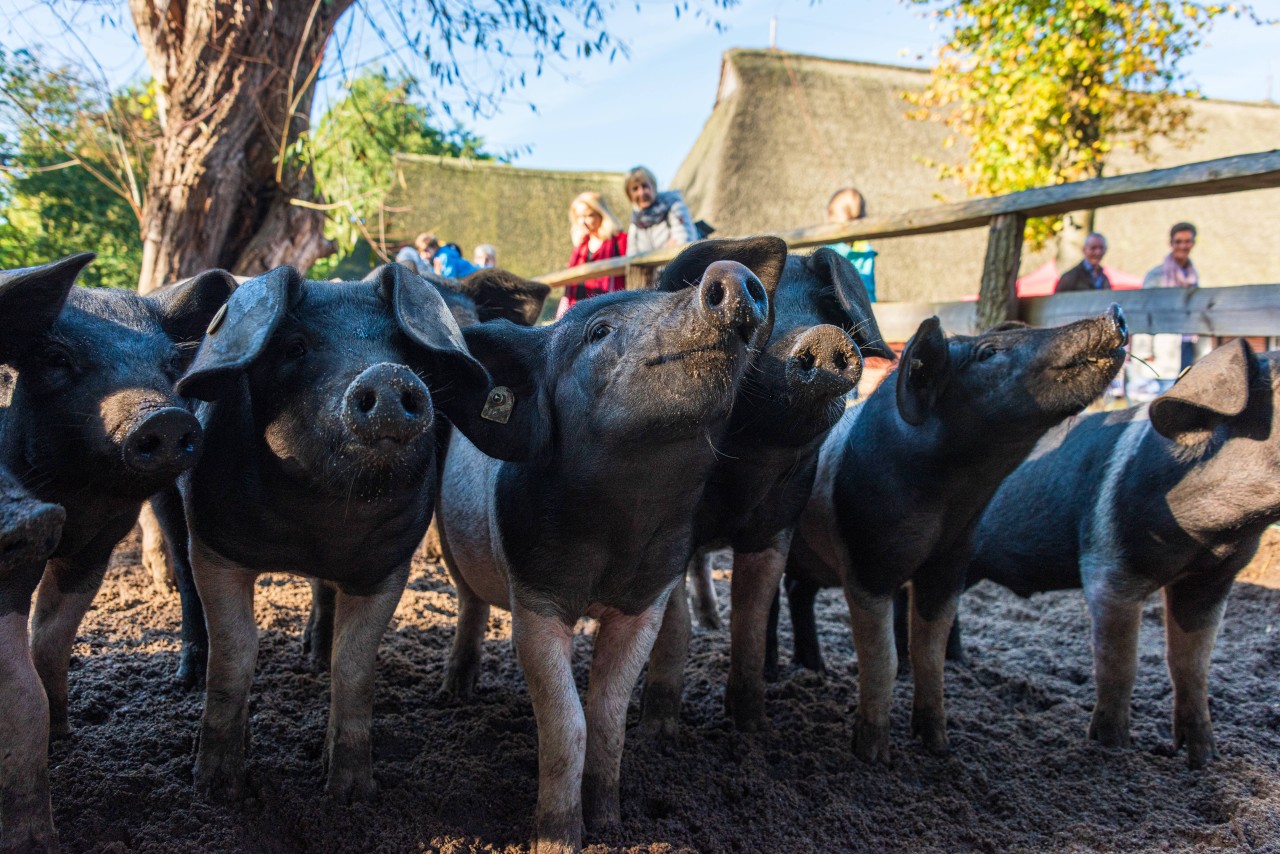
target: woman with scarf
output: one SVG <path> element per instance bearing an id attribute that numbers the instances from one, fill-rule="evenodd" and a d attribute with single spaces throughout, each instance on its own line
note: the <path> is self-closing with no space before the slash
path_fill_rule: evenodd
<path id="1" fill-rule="evenodd" d="M 575 248 L 569 263 L 570 267 L 605 259 L 621 257 L 627 254 L 628 236 L 599 192 L 585 190 L 575 198 L 569 208 L 571 235 Z M 596 295 L 625 289 L 625 275 L 615 275 L 591 279 L 567 286 L 559 304 L 556 316 L 558 320 L 576 302 Z"/>
<path id="2" fill-rule="evenodd" d="M 627 255 L 634 255 L 661 248 L 684 245 L 698 239 L 697 231 L 690 212 L 679 191 L 671 190 L 660 193 L 656 190 L 657 182 L 653 173 L 645 167 L 637 166 L 628 173 L 624 185 L 626 194 L 633 206 L 630 226 L 628 230 Z"/>

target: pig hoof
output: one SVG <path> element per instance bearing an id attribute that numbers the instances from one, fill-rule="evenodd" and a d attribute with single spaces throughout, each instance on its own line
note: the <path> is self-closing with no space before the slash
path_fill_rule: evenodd
<path id="1" fill-rule="evenodd" d="M 765 714 L 763 697 L 758 695 L 749 695 L 741 690 L 735 691 L 731 685 L 725 696 L 726 711 L 733 721 L 736 728 L 741 732 L 750 733 L 762 732 L 768 728 L 769 723 Z"/>
<path id="2" fill-rule="evenodd" d="M 56 833 L 51 827 L 43 828 L 29 827 L 25 828 L 20 827 L 6 828 L 3 837 L 0 837 L 0 854 L 58 854 L 60 849 Z"/>
<path id="3" fill-rule="evenodd" d="M 676 737 L 679 731 L 679 723 L 677 718 L 669 715 L 650 714 L 642 712 L 641 719 L 637 727 L 637 737 L 641 742 L 652 746 L 668 742 Z"/>
<path id="4" fill-rule="evenodd" d="M 469 701 L 473 699 L 477 682 L 476 674 L 461 674 L 453 672 L 447 672 L 443 683 L 437 694 L 437 698 L 442 701 Z"/>
<path id="5" fill-rule="evenodd" d="M 699 627 L 709 630 L 720 630 L 724 627 L 721 618 L 717 610 L 713 608 L 699 608 L 696 615 Z"/>
<path id="6" fill-rule="evenodd" d="M 1174 733 L 1174 747 L 1175 751 L 1185 745 L 1188 753 L 1188 767 L 1194 770 L 1201 769 L 1218 757 L 1211 726 L 1207 720 L 1197 719 L 1183 722 L 1175 720 Z"/>
<path id="7" fill-rule="evenodd" d="M 212 760 L 203 758 L 198 760 L 194 773 L 196 790 L 199 796 L 213 802 L 232 803 L 245 799 L 247 792 L 247 782 L 243 767 L 239 763 L 228 760 Z"/>
<path id="8" fill-rule="evenodd" d="M 586 826 L 594 833 L 606 833 L 621 827 L 620 795 L 617 781 L 610 781 L 590 775 L 585 775 L 583 783 L 583 812 Z"/>
<path id="9" fill-rule="evenodd" d="M 931 753 L 937 755 L 946 755 L 949 751 L 949 742 L 946 730 L 945 716 L 931 710 L 919 708 L 913 709 L 912 720 L 912 734 L 920 737 L 926 749 Z"/>
<path id="10" fill-rule="evenodd" d="M 1094 710 L 1088 734 L 1089 739 L 1096 741 L 1103 746 L 1109 748 L 1128 748 L 1131 744 L 1127 717 L 1122 720 L 1115 716 Z"/>
<path id="11" fill-rule="evenodd" d="M 207 660 L 207 653 L 202 649 L 188 645 L 183 647 L 180 653 L 178 666 L 174 676 L 174 685 L 184 689 L 195 689 L 203 687 Z"/>
<path id="12" fill-rule="evenodd" d="M 536 833 L 532 846 L 532 854 L 576 854 L 580 850 L 583 830 L 581 812 L 577 810 L 547 814 L 538 816 Z"/>
<path id="13" fill-rule="evenodd" d="M 348 804 L 372 800 L 376 795 L 379 787 L 369 771 L 358 772 L 351 770 L 335 770 L 330 773 L 326 786 L 326 792 L 329 798 L 338 804 Z"/>
<path id="14" fill-rule="evenodd" d="M 888 724 L 880 725 L 859 720 L 855 725 L 853 744 L 854 754 L 862 761 L 873 764 L 878 763 L 890 765 L 890 737 Z"/>

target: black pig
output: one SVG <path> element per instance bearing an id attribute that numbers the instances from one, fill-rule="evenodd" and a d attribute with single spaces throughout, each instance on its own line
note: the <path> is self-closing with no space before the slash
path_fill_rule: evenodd
<path id="1" fill-rule="evenodd" d="M 931 751 L 943 752 L 947 747 L 943 694 L 943 653 L 969 558 L 973 529 L 981 512 L 1003 478 L 1017 466 L 1046 431 L 1099 396 L 1123 362 L 1127 331 L 1120 309 L 1114 305 L 1103 315 L 1053 329 L 1016 328 L 945 339 L 936 317 L 924 321 L 903 352 L 893 385 L 886 381 L 863 404 L 849 411 L 823 444 L 813 493 L 793 541 L 787 571 L 792 577 L 820 586 L 843 586 L 850 607 L 859 674 L 859 698 L 854 727 L 854 752 L 865 761 L 889 761 L 889 712 L 898 661 L 892 629 L 892 595 L 904 584 L 911 581 L 910 654 L 915 686 L 911 727 Z"/>
<path id="2" fill-rule="evenodd" d="M 0 466 L 0 850 L 49 851 L 58 849 L 50 805 L 47 759 L 49 720 L 46 696 L 29 651 L 27 626 L 32 596 L 48 559 L 58 542 L 66 515 L 61 507 L 34 499 L 7 470 Z"/>
<path id="3" fill-rule="evenodd" d="M 969 581 L 990 578 L 1020 594 L 1083 586 L 1091 615 L 1097 699 L 1087 734 L 1110 748 L 1129 745 L 1130 702 L 1136 672 L 1138 631 L 1144 599 L 1159 589 L 1164 595 L 1168 666 L 1174 690 L 1174 749 L 1186 746 L 1190 768 L 1202 767 L 1216 756 L 1208 703 L 1208 667 L 1227 596 L 1236 574 L 1249 563 L 1267 526 L 1280 520 L 1280 351 L 1255 355 L 1241 338 L 1219 348 L 1197 363 L 1169 390 L 1147 406 L 1091 415 L 1052 433 L 1001 486 L 978 524 Z"/>
<path id="4" fill-rule="evenodd" d="M 511 608 L 516 649 L 532 698 L 539 734 L 539 787 L 535 852 L 577 850 L 584 816 L 594 828 L 620 821 L 619 776 L 628 700 L 654 639 L 665 602 L 692 553 L 693 515 L 740 380 L 768 333 L 768 292 L 773 290 L 781 263 L 761 266 L 759 278 L 740 263 L 721 261 L 707 266 L 698 286 L 677 292 L 631 291 L 603 295 L 580 303 L 552 326 L 527 329 L 499 322 L 464 328 L 467 345 L 508 393 L 495 417 L 509 421 L 528 442 L 527 463 L 490 459 L 505 454 L 482 432 L 452 436 L 441 481 L 439 527 L 447 564 L 458 588 L 460 615 L 446 685 L 463 692 L 473 684 L 489 606 Z M 569 667 L 574 625 L 585 614 L 599 619 L 585 712 Z"/>
<path id="5" fill-rule="evenodd" d="M 316 579 L 334 595 L 331 706 L 324 754 L 329 795 L 340 802 L 368 797 L 374 792 L 370 740 L 375 662 L 379 641 L 402 594 L 411 558 L 431 519 L 437 460 L 433 389 L 450 388 L 456 400 L 484 400 L 490 385 L 485 369 L 468 355 L 458 327 L 435 286 L 394 263 L 378 269 L 366 282 L 309 282 L 286 266 L 240 284 L 202 343 L 193 365 L 177 384 L 180 391 L 207 402 L 197 410 L 207 438 L 202 460 L 180 484 L 189 536 L 188 554 L 209 630 L 206 696 L 195 774 L 197 791 L 215 798 L 237 798 L 244 792 L 249 696 L 258 646 L 252 607 L 255 581 L 262 571 L 290 572 Z"/>
<path id="6" fill-rule="evenodd" d="M 67 734 L 67 669 L 75 633 L 101 583 L 113 547 L 133 527 L 143 501 L 167 485 L 196 461 L 203 441 L 200 425 L 171 387 L 184 368 L 197 341 L 235 283 L 224 273 L 207 274 L 148 298 L 125 291 L 72 288 L 76 274 L 94 257 L 87 252 L 47 266 L 6 273 L 0 288 L 0 322 L 3 360 L 17 373 L 9 405 L 0 415 L 0 460 L 39 500 L 62 505 L 67 513 L 60 542 L 49 561 L 37 589 L 31 627 L 32 656 L 47 693 L 52 736 Z"/>
<path id="7" fill-rule="evenodd" d="M 808 499 L 822 439 L 844 412 L 846 395 L 855 387 L 863 368 L 862 353 L 892 359 L 874 320 L 865 287 L 850 262 L 824 247 L 809 256 L 788 256 L 773 299 L 774 319 L 770 338 L 740 387 L 728 430 L 717 446 L 720 453 L 694 520 L 699 551 L 730 545 L 734 552 L 730 616 L 731 652 L 726 707 L 738 728 L 752 732 L 765 724 L 763 669 L 766 642 L 764 625 L 784 570 L 792 531 Z M 643 704 L 642 726 L 646 731 L 670 735 L 677 727 L 690 630 L 683 583 L 672 593 L 649 664 Z M 752 241 L 708 241 L 665 269 L 659 286 L 671 290 L 687 287 L 714 257 L 738 258 L 758 245 Z M 696 553 L 689 572 L 694 575 L 706 567 L 701 553 Z"/>

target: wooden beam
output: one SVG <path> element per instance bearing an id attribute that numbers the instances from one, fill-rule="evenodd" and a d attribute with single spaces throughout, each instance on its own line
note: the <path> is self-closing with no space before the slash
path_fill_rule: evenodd
<path id="1" fill-rule="evenodd" d="M 996 216 L 1017 213 L 1029 218 L 1162 199 L 1201 196 L 1280 187 L 1280 149 L 1235 156 L 1140 173 L 1115 176 L 1034 189 L 1006 195 L 916 210 L 892 216 L 864 218 L 842 226 L 826 224 L 776 233 L 793 248 L 799 248 L 866 239 L 898 237 L 956 231 L 986 226 Z M 611 259 L 539 276 L 536 280 L 555 288 L 598 276 L 622 274 L 628 264 L 661 265 L 671 260 L 680 251 L 680 247 L 662 249 L 623 259 Z"/>
<path id="2" fill-rule="evenodd" d="M 958 302 L 886 302 L 873 304 L 874 314 L 885 342 L 896 343 L 906 342 L 915 334 L 921 322 L 932 316 L 938 316 L 944 332 L 951 334 L 973 334 L 977 327 L 977 301 Z"/>
<path id="3" fill-rule="evenodd" d="M 1020 264 L 1026 221 L 1026 217 L 1019 213 L 997 215 L 991 222 L 976 314 L 978 327 L 983 329 L 1017 317 L 1016 279 Z"/>
<path id="4" fill-rule="evenodd" d="M 1136 290 L 1080 292 L 1020 300 L 1020 319 L 1039 326 L 1055 326 L 1100 313 L 1113 302 L 1119 304 L 1124 312 L 1130 331 L 1134 333 L 1182 333 L 1227 336 L 1280 336 L 1280 284 L 1185 289 L 1163 288 Z"/>

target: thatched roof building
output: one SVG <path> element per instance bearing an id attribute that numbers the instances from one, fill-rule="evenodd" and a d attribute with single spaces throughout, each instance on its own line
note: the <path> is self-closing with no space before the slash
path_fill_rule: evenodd
<path id="1" fill-rule="evenodd" d="M 823 222 L 827 199 L 838 186 L 857 185 L 874 215 L 893 214 L 965 198 L 958 184 L 941 182 L 922 159 L 943 160 L 963 155 L 963 145 L 944 150 L 945 129 L 937 123 L 907 120 L 901 92 L 924 88 L 927 71 L 761 50 L 730 50 L 725 55 L 713 112 L 672 183 L 683 191 L 696 218 L 706 219 L 723 236 L 798 228 Z M 1140 204 L 1100 209 L 1096 225 L 1110 240 L 1107 264 L 1141 275 L 1167 254 L 1168 227 L 1179 219 L 1195 222 L 1201 234 L 1193 256 L 1205 284 L 1280 283 L 1280 260 L 1273 223 L 1280 212 L 1280 189 Z M 985 230 L 878 241 L 877 283 L 881 300 L 947 299 L 976 292 L 986 243 Z M 1108 168 L 1108 175 L 1140 171 L 1274 148 L 1280 138 L 1280 106 L 1200 100 L 1193 103 L 1193 126 L 1200 130 L 1185 148 L 1157 140 L 1153 163 L 1118 149 Z M 1024 256 L 1024 272 L 1040 266 L 1053 251 Z"/>
<path id="2" fill-rule="evenodd" d="M 625 173 L 556 171 L 520 168 L 494 162 L 433 156 L 396 154 L 392 186 L 384 203 L 388 210 L 384 230 L 393 255 L 395 247 L 410 242 L 419 231 L 434 231 L 442 242 L 456 242 L 468 259 L 477 244 L 489 243 L 498 247 L 500 265 L 518 274 L 531 276 L 565 267 L 572 253 L 567 208 L 578 193 L 588 190 L 600 191 L 624 225 L 630 210 L 622 187 Z"/>

